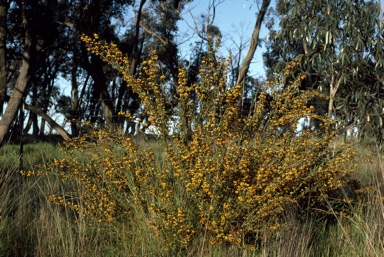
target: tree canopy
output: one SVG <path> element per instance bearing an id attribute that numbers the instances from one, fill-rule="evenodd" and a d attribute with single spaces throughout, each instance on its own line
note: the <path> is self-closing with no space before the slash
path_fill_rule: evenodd
<path id="1" fill-rule="evenodd" d="M 187 69 L 187 82 L 192 86 L 201 76 L 201 61 L 209 55 L 216 39 L 225 37 L 221 31 L 221 25 L 215 22 L 216 10 L 223 1 L 209 0 L 209 9 L 202 16 L 201 24 L 196 23 L 196 28 L 191 28 L 191 33 L 197 33 L 199 39 L 191 46 L 189 58 L 181 55 L 181 46 L 177 42 L 179 31 L 178 23 L 188 14 L 186 7 L 193 0 L 136 1 L 104 0 L 100 1 L 22 1 L 0 0 L 0 143 L 17 128 L 20 105 L 25 103 L 27 118 L 23 125 L 24 131 L 37 136 L 46 134 L 46 123 L 65 139 L 83 133 L 82 122 L 88 122 L 94 126 L 114 126 L 122 129 L 128 134 L 135 134 L 140 127 L 134 121 L 149 123 L 150 116 L 144 108 L 140 98 L 113 67 L 104 62 L 98 55 L 91 53 L 80 37 L 97 35 L 99 41 L 111 44 L 121 51 L 122 57 L 126 57 L 131 76 L 138 76 L 139 69 L 155 49 L 166 81 L 166 89 L 169 100 L 165 108 L 170 117 L 177 116 L 179 95 L 178 84 L 180 67 Z M 328 95 L 328 100 L 321 99 L 313 100 L 309 104 L 314 106 L 317 113 L 324 113 L 338 121 L 338 126 L 358 129 L 360 137 L 373 136 L 381 145 L 384 113 L 383 94 L 384 61 L 382 57 L 383 47 L 383 8 L 378 1 L 349 0 L 321 1 L 298 1 L 278 0 L 273 7 L 270 0 L 254 1 L 253 5 L 255 16 L 253 32 L 234 53 L 232 49 L 228 54 L 237 57 L 230 61 L 231 74 L 228 74 L 228 88 L 241 84 L 243 97 L 239 107 L 246 113 L 251 110 L 252 103 L 264 86 L 265 81 L 281 71 L 286 64 L 299 56 L 303 56 L 301 65 L 292 74 L 292 79 L 301 71 L 305 71 L 307 78 L 302 82 L 301 90 L 318 90 Z M 264 65 L 267 72 L 264 78 L 250 77 L 249 68 L 255 53 L 260 45 L 265 46 Z M 64 80 L 70 87 L 70 94 L 63 92 L 62 84 Z M 261 38 L 260 33 L 264 29 L 269 31 L 267 39 Z"/>

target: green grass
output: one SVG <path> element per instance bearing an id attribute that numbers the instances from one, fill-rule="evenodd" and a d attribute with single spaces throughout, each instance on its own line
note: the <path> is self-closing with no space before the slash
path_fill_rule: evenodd
<path id="1" fill-rule="evenodd" d="M 203 236 L 194 238 L 194 244 L 186 249 L 168 248 L 160 238 L 155 238 L 145 210 L 134 208 L 134 214 L 123 222 L 110 224 L 93 222 L 65 207 L 54 204 L 48 199 L 51 194 L 67 195 L 68 189 L 77 185 L 65 183 L 55 174 L 37 177 L 22 177 L 18 175 L 18 145 L 5 145 L 0 150 L 0 211 L 1 215 L 0 228 L 0 256 L 168 256 L 245 256 L 336 256 L 381 256 L 384 251 L 384 205 L 381 197 L 384 192 L 384 166 L 382 158 L 377 152 L 355 145 L 360 153 L 372 151 L 371 159 L 363 159 L 355 175 L 361 183 L 376 190 L 376 193 L 364 193 L 364 197 L 352 207 L 352 212 L 347 215 L 334 215 L 333 223 L 317 217 L 300 217 L 296 209 L 287 211 L 281 228 L 274 232 L 261 231 L 259 240 L 252 245 L 243 245 L 239 247 L 224 245 L 213 245 L 203 244 Z M 57 146 L 49 143 L 37 143 L 25 145 L 25 167 L 32 169 L 36 164 L 48 162 L 61 155 Z M 141 147 L 155 150 L 157 160 L 162 161 L 162 148 L 154 142 L 148 144 L 142 142 Z"/>
<path id="2" fill-rule="evenodd" d="M 23 168 L 26 170 L 33 168 L 37 164 L 48 162 L 60 156 L 58 145 L 45 142 L 39 142 L 37 143 L 28 143 L 23 146 Z M 20 145 L 14 144 L 6 144 L 0 148 L 0 171 L 13 170 L 19 169 L 20 165 Z"/>

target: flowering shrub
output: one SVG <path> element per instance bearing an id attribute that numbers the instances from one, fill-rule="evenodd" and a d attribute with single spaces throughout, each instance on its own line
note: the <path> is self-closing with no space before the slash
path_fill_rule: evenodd
<path id="1" fill-rule="evenodd" d="M 287 79 L 302 61 L 298 58 L 288 65 L 285 72 L 266 84 L 247 116 L 241 113 L 241 86 L 229 87 L 226 82 L 228 62 L 216 55 L 215 50 L 219 42 L 212 43 L 208 54 L 202 61 L 198 82 L 192 85 L 187 84 L 187 71 L 180 67 L 177 88 L 177 119 L 170 115 L 165 108 L 171 102 L 165 77 L 154 51 L 148 61 L 144 61 L 137 78 L 129 74 L 129 62 L 115 46 L 102 43 L 97 37 L 91 38 L 83 35 L 82 39 L 88 46 L 90 51 L 110 63 L 120 71 L 126 81 L 140 97 L 152 124 L 158 128 L 160 133 L 156 143 L 162 146 L 160 152 L 144 149 L 133 139 L 121 136 L 118 132 L 106 130 L 95 130 L 92 135 L 74 139 L 66 145 L 64 158 L 55 161 L 55 166 L 61 170 L 63 179 L 72 179 L 80 185 L 82 190 L 76 194 L 81 200 L 75 203 L 53 195 L 52 200 L 79 210 L 79 203 L 85 214 L 101 222 L 124 221 L 125 215 L 137 215 L 139 209 L 157 236 L 161 237 L 171 245 L 187 245 L 197 238 L 203 238 L 211 243 L 230 243 L 236 245 L 243 244 L 246 238 L 253 237 L 263 228 L 276 229 L 281 225 L 276 221 L 287 207 L 306 203 L 306 208 L 322 206 L 329 198 L 330 193 L 348 183 L 353 166 L 348 164 L 354 153 L 345 147 L 331 148 L 336 132 L 331 130 L 334 121 L 316 114 L 313 107 L 306 104 L 314 97 L 322 97 L 316 91 L 299 91 L 299 86 L 306 74 L 300 73 L 286 85 Z M 299 131 L 298 126 L 303 117 L 320 119 L 324 129 L 318 133 L 310 129 Z M 169 137 L 170 119 L 174 119 L 173 135 Z"/>

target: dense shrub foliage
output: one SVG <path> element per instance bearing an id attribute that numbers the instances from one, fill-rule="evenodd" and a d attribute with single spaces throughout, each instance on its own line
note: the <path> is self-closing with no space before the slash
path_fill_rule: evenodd
<path id="1" fill-rule="evenodd" d="M 82 40 L 87 43 L 90 51 L 100 56 L 119 70 L 128 84 L 141 98 L 150 122 L 159 132 L 156 139 L 145 143 L 154 147 L 143 147 L 141 141 L 124 136 L 118 129 L 109 128 L 101 130 L 95 128 L 91 133 L 72 140 L 63 146 L 63 157 L 45 168 L 60 172 L 63 180 L 75 181 L 80 187 L 65 195 L 52 195 L 51 200 L 70 207 L 99 222 L 119 223 L 134 215 L 141 215 L 155 234 L 171 247 L 188 245 L 198 238 L 210 243 L 227 243 L 238 245 L 255 241 L 261 229 L 276 229 L 280 227 L 279 217 L 286 210 L 296 205 L 309 211 L 337 202 L 348 201 L 341 195 L 332 200 L 335 191 L 348 184 L 354 167 L 351 162 L 354 152 L 334 141 L 336 133 L 334 120 L 314 114 L 314 107 L 307 105 L 313 97 L 323 97 L 314 91 L 299 91 L 299 85 L 306 75 L 296 71 L 302 59 L 298 58 L 287 66 L 285 72 L 266 84 L 256 96 L 250 111 L 244 114 L 241 107 L 241 86 L 229 87 L 226 82 L 227 61 L 215 54 L 220 42 L 212 42 L 209 54 L 203 59 L 198 82 L 192 85 L 188 84 L 186 71 L 180 67 L 177 88 L 177 105 L 178 117 L 170 116 L 167 111 L 173 100 L 168 97 L 168 87 L 155 53 L 142 66 L 138 78 L 129 75 L 129 62 L 114 45 L 105 44 L 94 38 L 83 36 Z M 322 131 L 315 131 L 310 128 L 302 129 L 299 125 L 303 117 L 321 120 Z"/>

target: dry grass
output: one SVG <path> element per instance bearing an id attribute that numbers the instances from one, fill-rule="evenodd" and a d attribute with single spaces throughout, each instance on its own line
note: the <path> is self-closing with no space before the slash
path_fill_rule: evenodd
<path id="1" fill-rule="evenodd" d="M 9 183 L 16 173 L 14 169 L 1 173 L 1 189 L 0 208 L 2 215 L 0 225 L 0 256 L 168 256 L 189 256 L 371 256 L 381 256 L 384 251 L 384 216 L 383 195 L 384 175 L 384 168 L 381 155 L 375 153 L 369 158 L 365 158 L 357 171 L 359 178 L 370 187 L 356 205 L 352 207 L 352 212 L 348 215 L 336 215 L 332 223 L 313 217 L 299 217 L 299 212 L 294 209 L 286 212 L 280 229 L 273 232 L 266 230 L 260 233 L 259 240 L 249 245 L 244 244 L 240 246 L 212 245 L 208 244 L 201 248 L 202 238 L 195 238 L 193 244 L 182 251 L 176 249 L 165 251 L 163 240 L 154 237 L 144 210 L 136 209 L 136 213 L 118 226 L 114 225 L 92 223 L 70 209 L 55 204 L 49 201 L 49 196 L 54 193 L 67 194 L 68 185 L 63 184 L 61 180 L 54 175 L 17 179 L 17 183 Z M 157 148 L 152 141 L 148 148 Z"/>

